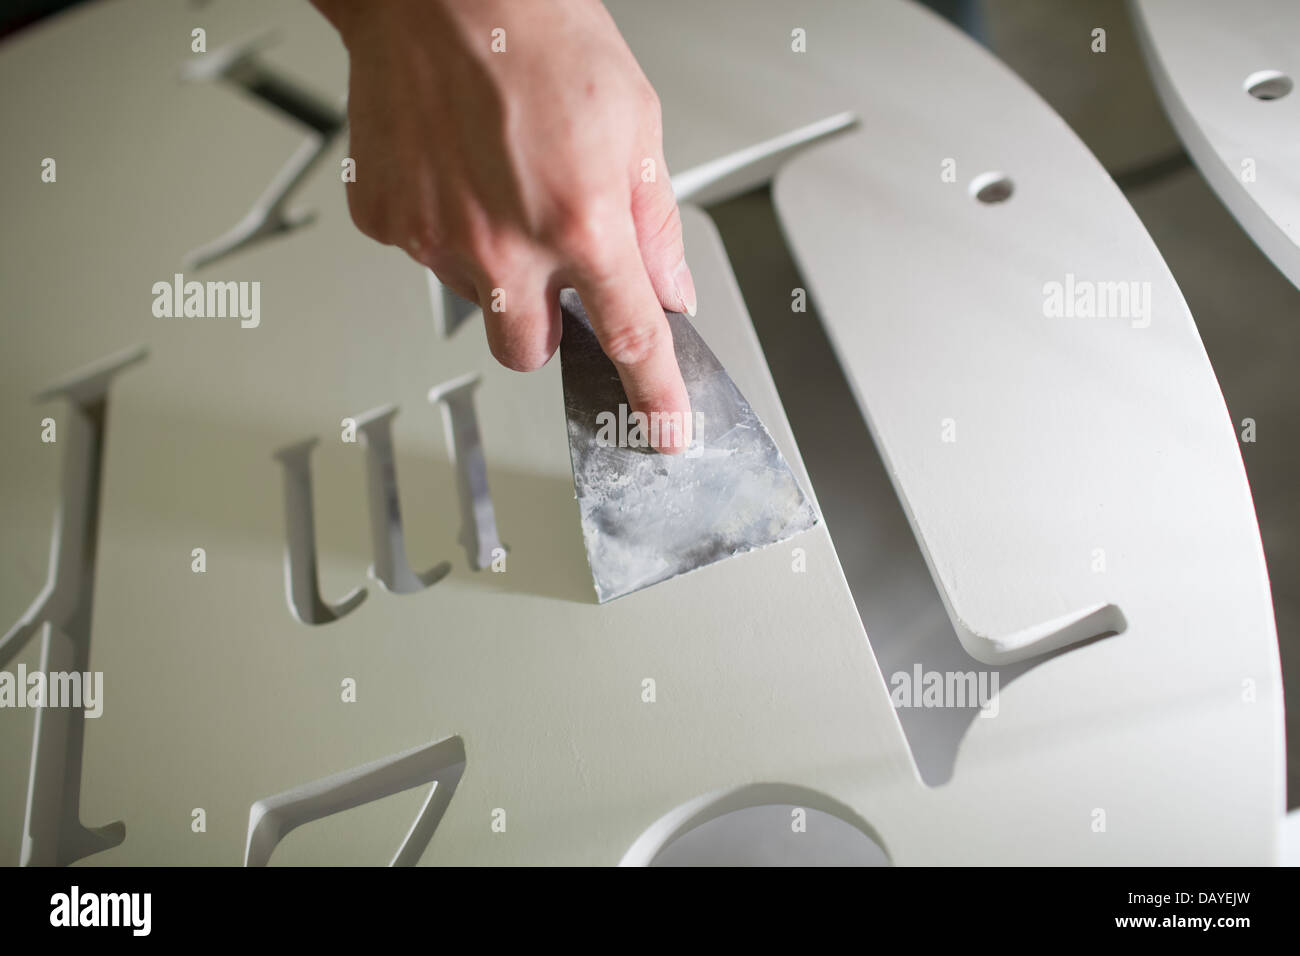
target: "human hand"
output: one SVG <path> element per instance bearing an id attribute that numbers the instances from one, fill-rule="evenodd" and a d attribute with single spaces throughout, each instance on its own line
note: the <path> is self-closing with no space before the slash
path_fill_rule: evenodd
<path id="1" fill-rule="evenodd" d="M 632 411 L 659 413 L 662 422 L 685 426 L 660 428 L 659 451 L 682 452 L 690 441 L 689 403 L 663 309 L 695 314 L 695 287 L 684 257 L 680 218 L 663 156 L 659 101 L 604 7 L 596 0 L 521 3 L 508 0 L 312 0 L 341 33 L 351 61 L 348 109 L 357 180 L 348 186 L 349 211 L 362 233 L 398 247 L 435 272 L 444 284 L 482 308 L 490 351 L 503 365 L 523 372 L 539 368 L 556 352 L 561 334 L 559 291 L 576 287 L 602 347 L 618 370 Z"/>

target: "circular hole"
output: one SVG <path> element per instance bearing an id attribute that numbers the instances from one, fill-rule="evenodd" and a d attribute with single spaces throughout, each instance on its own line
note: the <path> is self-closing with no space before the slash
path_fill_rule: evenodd
<path id="1" fill-rule="evenodd" d="M 853 825 L 830 814 L 811 807 L 796 808 L 794 804 L 768 804 L 730 811 L 691 829 L 669 842 L 650 863 L 654 867 L 701 867 L 828 866 L 843 867 L 890 866 L 889 857 L 876 841 Z M 796 831 L 792 826 L 792 812 L 802 808 L 806 828 Z"/>
<path id="2" fill-rule="evenodd" d="M 1001 203 L 1010 198 L 1013 192 L 1013 184 L 1010 178 L 999 172 L 988 172 L 976 177 L 971 183 L 969 188 L 970 194 L 980 202 L 988 204 Z"/>
<path id="3" fill-rule="evenodd" d="M 1275 70 L 1262 70 L 1254 73 L 1247 77 L 1244 84 L 1244 89 L 1251 95 L 1260 100 L 1275 100 L 1285 96 L 1293 89 L 1293 80 L 1287 75 Z"/>

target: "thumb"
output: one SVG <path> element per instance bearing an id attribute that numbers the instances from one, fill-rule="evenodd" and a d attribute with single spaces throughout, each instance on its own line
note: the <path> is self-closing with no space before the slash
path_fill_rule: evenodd
<path id="1" fill-rule="evenodd" d="M 693 278 L 685 260 L 680 213 L 661 152 L 656 158 L 649 159 L 642 165 L 639 177 L 632 190 L 631 209 L 642 259 L 655 293 L 664 309 L 694 316 L 696 311 L 696 294 Z"/>

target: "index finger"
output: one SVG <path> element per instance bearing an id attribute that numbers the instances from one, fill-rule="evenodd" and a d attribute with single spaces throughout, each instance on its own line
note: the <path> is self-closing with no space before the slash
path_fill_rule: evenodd
<path id="1" fill-rule="evenodd" d="M 646 413 L 651 442 L 658 451 L 672 455 L 684 451 L 692 440 L 690 402 L 674 350 L 672 333 L 664 312 L 650 280 L 632 232 L 597 263 L 582 266 L 573 278 L 601 347 L 617 368 L 631 411 Z"/>

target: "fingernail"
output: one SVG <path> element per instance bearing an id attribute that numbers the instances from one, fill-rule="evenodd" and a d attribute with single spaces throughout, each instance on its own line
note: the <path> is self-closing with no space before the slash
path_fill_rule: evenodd
<path id="1" fill-rule="evenodd" d="M 695 287 L 691 272 L 684 258 L 675 270 L 672 277 L 680 300 L 683 304 L 688 315 L 694 318 L 697 310 L 697 301 Z"/>

